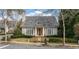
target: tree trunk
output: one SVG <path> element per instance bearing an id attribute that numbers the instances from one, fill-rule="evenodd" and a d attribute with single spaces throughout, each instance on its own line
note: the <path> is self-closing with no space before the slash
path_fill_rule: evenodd
<path id="1" fill-rule="evenodd" d="M 4 19 L 5 25 L 5 42 L 7 42 L 7 32 L 6 25 L 7 27 L 6 20 L 6 19 Z"/>
<path id="2" fill-rule="evenodd" d="M 60 15 L 62 15 L 63 27 L 63 47 L 65 44 L 65 25 L 64 18 L 63 14 Z"/>

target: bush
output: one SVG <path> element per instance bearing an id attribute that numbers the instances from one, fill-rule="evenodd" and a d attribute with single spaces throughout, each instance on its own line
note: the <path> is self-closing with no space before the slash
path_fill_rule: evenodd
<path id="1" fill-rule="evenodd" d="M 13 34 L 12 38 L 32 38 L 32 36 L 27 36 L 22 34 L 22 32 L 20 28 L 16 28 L 16 29 Z"/>
<path id="2" fill-rule="evenodd" d="M 70 38 L 66 39 L 66 43 L 77 43 L 77 40 L 73 39 L 68 39 Z"/>
<path id="3" fill-rule="evenodd" d="M 62 38 L 50 37 L 49 38 L 49 42 L 56 43 L 62 43 L 63 41 L 63 39 Z M 66 38 L 65 42 L 68 43 L 77 43 L 77 40 L 72 38 Z"/>
<path id="4" fill-rule="evenodd" d="M 62 39 L 58 38 L 54 38 L 50 37 L 49 40 L 49 42 L 57 43 L 61 43 L 62 41 Z"/>
<path id="5" fill-rule="evenodd" d="M 23 35 L 13 35 L 12 38 L 32 38 L 34 36 L 28 36 L 21 34 Z"/>

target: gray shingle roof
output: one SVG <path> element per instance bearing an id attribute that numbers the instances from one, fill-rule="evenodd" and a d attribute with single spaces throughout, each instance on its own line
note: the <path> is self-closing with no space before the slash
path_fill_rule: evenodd
<path id="1" fill-rule="evenodd" d="M 53 16 L 26 16 L 26 20 L 23 22 L 22 27 L 36 27 L 40 26 L 47 27 L 58 27 L 58 23 L 55 17 Z"/>

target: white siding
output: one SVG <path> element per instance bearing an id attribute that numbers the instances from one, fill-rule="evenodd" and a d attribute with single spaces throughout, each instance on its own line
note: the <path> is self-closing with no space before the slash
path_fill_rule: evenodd
<path id="1" fill-rule="evenodd" d="M 46 29 L 48 30 L 48 35 L 51 35 L 51 28 Z"/>
<path id="2" fill-rule="evenodd" d="M 57 28 L 53 28 L 53 35 L 57 35 Z"/>
<path id="3" fill-rule="evenodd" d="M 45 36 L 50 35 L 52 35 L 51 30 L 53 29 L 51 28 L 45 28 L 44 30 L 44 34 Z"/>
<path id="4" fill-rule="evenodd" d="M 46 36 L 49 35 L 47 36 L 52 35 L 57 35 L 57 28 L 45 28 L 44 31 L 44 35 Z"/>
<path id="5" fill-rule="evenodd" d="M 50 35 L 57 35 L 57 28 L 44 28 L 44 34 L 45 36 Z M 22 28 L 22 33 L 26 35 L 30 35 L 34 36 L 35 34 L 35 28 Z"/>
<path id="6" fill-rule="evenodd" d="M 35 36 L 35 28 L 33 28 L 33 36 Z"/>
<path id="7" fill-rule="evenodd" d="M 51 35 L 53 35 L 53 28 L 51 28 Z"/>
<path id="8" fill-rule="evenodd" d="M 47 28 L 44 28 L 44 36 L 47 36 L 48 34 Z"/>
<path id="9" fill-rule="evenodd" d="M 22 28 L 22 34 L 26 35 L 26 28 Z"/>
<path id="10" fill-rule="evenodd" d="M 26 35 L 31 35 L 31 29 L 30 28 L 26 28 Z"/>
<path id="11" fill-rule="evenodd" d="M 34 32 L 35 32 L 34 28 L 29 28 L 29 33 L 30 31 L 29 35 L 34 36 Z"/>
<path id="12" fill-rule="evenodd" d="M 27 35 L 35 36 L 33 35 L 35 35 L 35 31 L 34 28 L 22 28 L 22 34 Z"/>

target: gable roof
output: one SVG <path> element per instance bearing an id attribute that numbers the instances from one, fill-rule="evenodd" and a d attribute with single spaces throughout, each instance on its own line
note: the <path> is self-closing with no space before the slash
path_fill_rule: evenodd
<path id="1" fill-rule="evenodd" d="M 58 23 L 55 17 L 53 16 L 26 16 L 26 20 L 22 23 L 22 27 L 37 27 L 35 26 L 39 27 L 37 26 L 50 27 L 58 27 Z"/>

